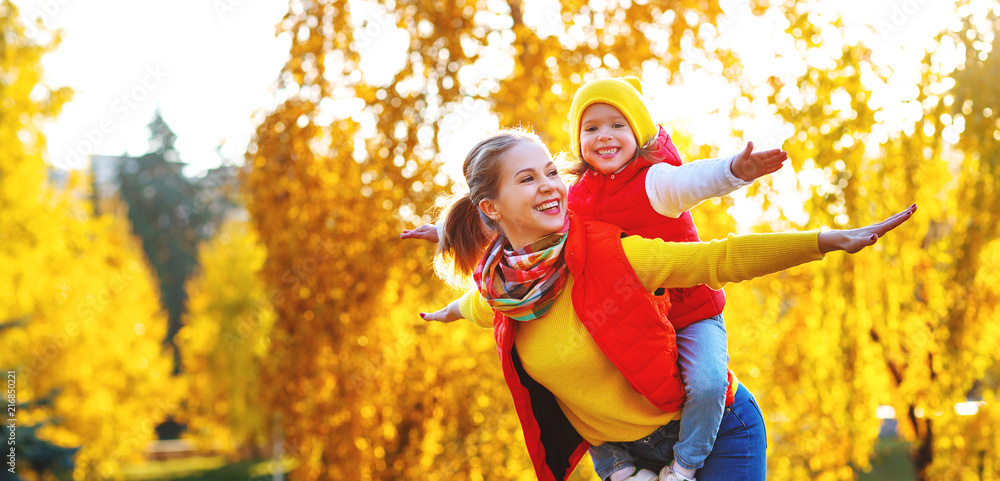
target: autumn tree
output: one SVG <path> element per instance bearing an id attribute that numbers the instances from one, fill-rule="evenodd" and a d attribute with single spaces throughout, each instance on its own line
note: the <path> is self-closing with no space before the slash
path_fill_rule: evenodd
<path id="1" fill-rule="evenodd" d="M 523 1 L 508 1 L 512 39 L 506 48 L 515 52 L 509 73 L 498 81 L 483 98 L 500 117 L 501 125 L 509 126 L 521 124 L 532 126 L 554 152 L 569 150 L 568 115 L 573 93 L 584 83 L 599 77 L 633 75 L 640 77 L 649 72 L 660 72 L 668 83 L 682 83 L 682 70 L 690 68 L 718 69 L 719 75 L 739 75 L 740 64 L 727 50 L 715 49 L 714 39 L 718 32 L 716 25 L 724 13 L 719 3 L 674 0 L 667 2 L 649 2 L 613 1 L 601 4 L 585 1 L 560 2 L 558 10 L 550 11 Z M 703 65 L 697 58 L 708 60 Z"/>
<path id="2" fill-rule="evenodd" d="M 50 44 L 27 36 L 16 7 L 7 0 L 0 2 L 0 146 L 0 287 L 5 299 L 0 305 L 0 367 L 15 372 L 17 403 L 34 407 L 18 411 L 17 428 L 35 432 L 39 438 L 58 446 L 82 446 L 75 458 L 76 479 L 103 479 L 117 476 L 119 467 L 142 453 L 171 402 L 170 363 L 160 344 L 166 329 L 166 319 L 159 310 L 155 282 L 121 212 L 96 217 L 88 201 L 87 180 L 71 174 L 64 185 L 52 185 L 45 162 L 45 138 L 41 132 L 43 123 L 54 118 L 72 93 L 66 88 L 54 89 L 42 83 L 41 56 L 58 46 L 58 34 Z M 20 475 L 29 467 L 22 463 Z"/>
<path id="3" fill-rule="evenodd" d="M 1000 326 L 996 313 L 997 241 L 997 160 L 995 111 L 999 90 L 989 79 L 997 70 L 996 17 L 983 2 L 969 2 L 960 9 L 964 27 L 941 35 L 935 48 L 926 54 L 917 77 L 906 77 L 907 65 L 887 61 L 902 52 L 878 50 L 844 28 L 844 21 L 818 2 L 789 2 L 778 6 L 787 20 L 786 33 L 797 48 L 793 57 L 780 60 L 804 65 L 804 71 L 790 77 L 774 75 L 766 86 L 747 86 L 751 96 L 765 96 L 797 133 L 784 144 L 800 176 L 798 188 L 809 196 L 804 206 L 781 204 L 777 184 L 764 180 L 756 192 L 777 221 L 759 230 L 857 225 L 875 221 L 916 201 L 921 207 L 918 216 L 863 256 L 830 256 L 823 262 L 726 290 L 742 309 L 727 310 L 732 356 L 758 393 L 768 422 L 772 479 L 855 479 L 854 468 L 867 468 L 878 433 L 877 406 L 893 406 L 903 437 L 913 441 L 913 462 L 920 479 L 997 479 L 997 437 L 985 427 L 997 422 L 997 385 L 982 382 L 995 377 Z M 956 404 L 971 400 L 987 400 L 974 415 L 956 412 Z M 801 206 L 809 216 L 804 225 L 787 214 Z M 947 54 L 962 51 L 966 59 L 955 69 Z M 889 92 L 904 92 L 898 100 L 886 100 Z"/>
<path id="4" fill-rule="evenodd" d="M 255 449 L 264 447 L 270 438 L 274 418 L 259 399 L 267 387 L 263 379 L 263 371 L 269 364 L 270 332 L 275 318 L 268 291 L 259 275 L 266 253 L 247 222 L 233 219 L 223 224 L 216 235 L 198 248 L 198 272 L 188 281 L 186 289 L 189 297 L 186 319 L 177 339 L 182 361 L 182 375 L 188 394 L 182 407 L 182 420 L 188 427 L 188 434 L 203 448 L 232 453 L 242 448 Z"/>
<path id="5" fill-rule="evenodd" d="M 273 294 L 276 319 L 272 335 L 274 374 L 269 380 L 268 406 L 281 414 L 290 451 L 300 460 L 299 479 L 500 478 L 529 479 L 533 476 L 489 335 L 467 326 L 424 326 L 414 314 L 455 296 L 431 276 L 426 246 L 397 243 L 400 229 L 429 221 L 434 199 L 448 187 L 449 179 L 441 173 L 443 138 L 460 132 L 470 140 L 489 133 L 463 131 L 475 108 L 494 109 L 503 125 L 529 124 L 556 149 L 565 148 L 567 115 L 571 91 L 593 76 L 639 74 L 643 66 L 674 69 L 683 62 L 682 44 L 698 50 L 721 11 L 716 4 L 681 0 L 664 3 L 568 2 L 552 13 L 527 2 L 293 2 L 278 30 L 292 40 L 291 55 L 279 81 L 280 106 L 260 121 L 256 137 L 247 154 L 245 183 L 249 211 L 268 255 L 261 272 Z M 592 476 L 592 468 L 583 468 L 577 478 Z"/>
<path id="6" fill-rule="evenodd" d="M 871 338 L 883 349 L 885 364 L 898 395 L 892 400 L 906 437 L 914 441 L 913 463 L 921 480 L 969 479 L 1000 480 L 1000 435 L 988 427 L 1000 424 L 1000 382 L 996 346 L 1000 339 L 1000 318 L 997 308 L 1000 291 L 996 282 L 1000 276 L 1000 125 L 996 121 L 1000 105 L 1000 86 L 990 80 L 1000 73 L 1000 9 L 989 2 L 960 2 L 961 27 L 939 35 L 942 46 L 955 45 L 965 60 L 952 71 L 940 68 L 939 57 L 931 52 L 925 60 L 918 101 L 926 106 L 925 115 L 897 143 L 887 146 L 887 152 L 917 158 L 941 159 L 948 169 L 947 182 L 937 194 L 948 193 L 942 200 L 939 217 L 928 223 L 921 245 L 928 253 L 915 266 L 914 299 L 899 304 L 901 318 L 926 329 L 929 345 L 910 346 L 906 341 L 909 326 L 903 325 L 885 337 L 874 331 Z M 985 401 L 974 414 L 957 410 L 955 405 L 969 401 Z M 925 177 L 904 171 L 919 181 Z"/>

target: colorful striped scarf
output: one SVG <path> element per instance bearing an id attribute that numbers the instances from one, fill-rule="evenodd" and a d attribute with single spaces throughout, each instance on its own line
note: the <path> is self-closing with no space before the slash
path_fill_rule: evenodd
<path id="1" fill-rule="evenodd" d="M 569 215 L 563 227 L 557 232 L 544 237 L 519 250 L 511 250 L 503 235 L 499 236 L 487 250 L 486 254 L 474 272 L 474 279 L 481 293 L 492 308 L 517 321 L 527 321 L 544 317 L 561 291 L 569 275 L 563 254 L 563 250 L 569 226 Z"/>

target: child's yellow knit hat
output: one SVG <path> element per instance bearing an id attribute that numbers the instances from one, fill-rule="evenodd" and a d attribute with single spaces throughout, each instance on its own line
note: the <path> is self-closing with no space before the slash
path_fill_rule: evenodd
<path id="1" fill-rule="evenodd" d="M 622 112 L 629 122 L 640 146 L 645 145 L 658 134 L 658 126 L 654 124 L 641 96 L 642 88 L 640 80 L 634 76 L 599 79 L 589 82 L 578 89 L 574 96 L 569 116 L 570 120 L 571 145 L 575 156 L 581 158 L 579 139 L 581 118 L 585 109 L 594 103 L 605 103 L 615 107 Z"/>

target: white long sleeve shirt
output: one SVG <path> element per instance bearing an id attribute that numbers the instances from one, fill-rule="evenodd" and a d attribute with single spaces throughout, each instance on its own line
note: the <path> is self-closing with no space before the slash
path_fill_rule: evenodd
<path id="1" fill-rule="evenodd" d="M 740 179 L 732 173 L 731 165 L 737 156 L 698 160 L 677 166 L 662 162 L 650 166 L 646 175 L 645 184 L 647 195 L 654 210 L 665 216 L 675 218 L 706 200 L 710 198 L 723 196 L 751 183 Z"/>
<path id="2" fill-rule="evenodd" d="M 677 166 L 664 162 L 656 163 L 649 167 L 645 180 L 645 189 L 651 205 L 655 211 L 665 216 L 675 218 L 708 199 L 727 195 L 744 186 L 749 185 L 753 181 L 744 181 L 733 175 L 731 165 L 738 154 L 729 157 L 697 160 Z M 439 239 L 443 237 L 443 219 L 436 224 Z"/>

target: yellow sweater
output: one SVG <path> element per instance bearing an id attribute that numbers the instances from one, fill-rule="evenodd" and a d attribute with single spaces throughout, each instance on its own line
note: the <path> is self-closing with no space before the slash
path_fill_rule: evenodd
<path id="1" fill-rule="evenodd" d="M 625 378 L 601 351 L 577 316 L 572 304 L 573 279 L 571 277 L 545 317 L 517 324 L 515 345 L 527 373 L 553 393 L 566 416 L 583 438 L 595 446 L 611 441 L 634 441 L 646 436 L 659 427 L 679 417 L 679 412 L 665 412 L 654 406 L 643 396 L 632 389 Z M 704 243 L 672 243 L 632 236 L 622 239 L 624 252 L 642 284 L 649 292 L 661 287 L 689 287 L 701 284 L 717 289 L 729 282 L 737 282 L 780 271 L 796 265 L 823 258 L 818 249 L 817 232 L 730 236 L 726 239 Z M 482 327 L 492 327 L 493 310 L 476 290 L 471 290 L 460 299 L 461 315 Z"/>

